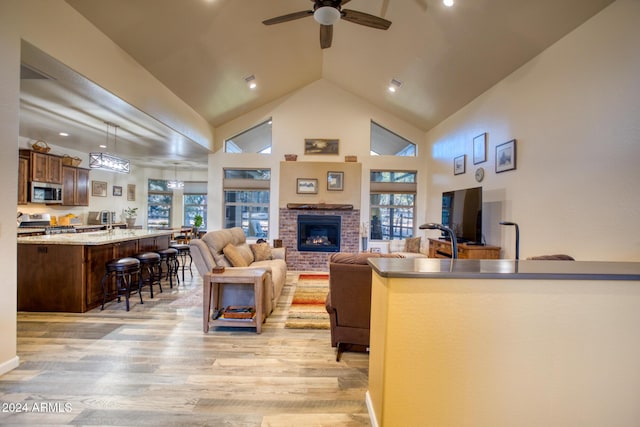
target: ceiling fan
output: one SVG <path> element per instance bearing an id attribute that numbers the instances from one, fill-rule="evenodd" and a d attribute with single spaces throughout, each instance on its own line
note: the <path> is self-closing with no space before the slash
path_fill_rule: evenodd
<path id="1" fill-rule="evenodd" d="M 385 19 L 359 11 L 347 9 L 342 9 L 342 6 L 351 0 L 310 0 L 314 3 L 313 10 L 307 10 L 284 15 L 265 20 L 262 24 L 269 25 L 277 24 L 306 17 L 312 15 L 316 21 L 320 24 L 320 45 L 322 49 L 331 47 L 333 32 L 333 25 L 341 19 L 354 23 L 377 29 L 386 30 L 390 27 L 391 22 Z"/>

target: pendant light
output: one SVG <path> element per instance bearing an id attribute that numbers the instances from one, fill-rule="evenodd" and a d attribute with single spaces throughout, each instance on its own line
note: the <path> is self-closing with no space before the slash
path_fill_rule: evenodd
<path id="1" fill-rule="evenodd" d="M 98 169 L 121 173 L 130 173 L 130 161 L 119 157 L 114 154 L 110 154 L 105 152 L 91 152 L 89 155 L 89 164 L 91 169 Z M 106 148 L 108 151 L 109 141 L 109 130 L 112 125 L 114 129 L 114 139 L 113 148 L 115 154 L 117 142 L 117 130 L 119 126 L 109 122 L 104 122 L 107 126 L 106 137 Z"/>
<path id="2" fill-rule="evenodd" d="M 174 163 L 174 180 L 169 180 L 167 183 L 167 188 L 175 190 L 176 189 L 183 189 L 184 187 L 184 182 L 177 179 L 177 167 L 178 163 Z"/>

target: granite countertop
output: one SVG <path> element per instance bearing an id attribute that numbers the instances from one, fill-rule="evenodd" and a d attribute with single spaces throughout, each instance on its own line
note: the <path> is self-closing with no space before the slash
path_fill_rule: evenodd
<path id="1" fill-rule="evenodd" d="M 152 230 L 130 229 L 115 229 L 110 233 L 107 231 L 101 231 L 81 233 L 55 234 L 49 235 L 18 237 L 16 241 L 20 244 L 44 244 L 67 245 L 100 245 L 157 236 L 170 235 L 173 230 Z"/>
<path id="2" fill-rule="evenodd" d="M 368 262 L 376 273 L 382 277 L 391 278 L 446 278 L 469 279 L 524 279 L 585 280 L 629 280 L 640 281 L 640 262 L 608 262 L 586 261 L 500 260 L 440 259 L 429 258 L 369 258 Z"/>

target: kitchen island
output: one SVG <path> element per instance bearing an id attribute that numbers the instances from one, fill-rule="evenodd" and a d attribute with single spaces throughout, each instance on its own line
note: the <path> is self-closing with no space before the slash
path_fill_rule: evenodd
<path id="1" fill-rule="evenodd" d="M 105 272 L 105 263 L 112 259 L 135 255 L 142 252 L 159 250 L 168 248 L 172 230 L 144 230 L 115 229 L 111 231 L 104 231 L 21 237 L 17 237 L 18 249 L 18 310 L 22 311 L 82 313 L 101 305 L 103 296 L 101 280 Z M 116 287 L 111 282 L 110 287 Z"/>
<path id="2" fill-rule="evenodd" d="M 373 267 L 369 375 L 367 402 L 373 425 L 494 426 L 567 426 L 640 425 L 640 411 L 637 404 L 640 387 L 640 331 L 640 262 L 620 262 L 405 259 L 369 258 L 369 264 Z"/>

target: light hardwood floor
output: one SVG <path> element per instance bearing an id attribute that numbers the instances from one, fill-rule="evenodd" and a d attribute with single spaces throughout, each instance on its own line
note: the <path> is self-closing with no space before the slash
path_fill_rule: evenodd
<path id="1" fill-rule="evenodd" d="M 284 328 L 297 274 L 290 273 L 278 306 L 263 326 L 262 334 L 256 334 L 254 329 L 215 329 L 204 335 L 202 330 L 200 290 L 203 284 L 197 274 L 191 281 L 187 272 L 187 281 L 172 289 L 165 285 L 163 294 L 156 291 L 153 301 L 144 291 L 142 306 L 137 295 L 131 298 L 131 312 L 125 312 L 124 303 L 109 303 L 104 310 L 96 309 L 84 314 L 18 313 L 18 352 L 20 367 L 0 377 L 0 425 L 203 426 L 370 426 L 364 398 L 367 386 L 368 354 L 346 352 L 337 364 L 327 330 L 293 330 Z"/>

